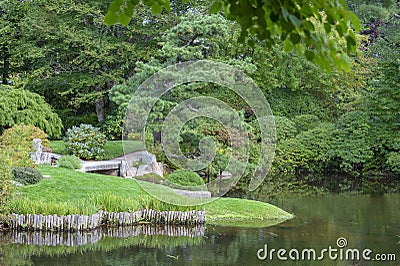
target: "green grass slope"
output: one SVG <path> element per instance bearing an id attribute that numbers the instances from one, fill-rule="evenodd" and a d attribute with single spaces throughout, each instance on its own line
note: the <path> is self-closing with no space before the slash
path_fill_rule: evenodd
<path id="1" fill-rule="evenodd" d="M 193 199 L 177 195 L 173 190 L 168 187 L 147 182 L 104 175 L 84 173 L 72 170 L 47 166 L 42 166 L 38 168 L 42 174 L 51 175 L 50 179 L 45 179 L 34 185 L 19 187 L 17 196 L 10 206 L 10 212 L 56 214 L 63 215 L 75 213 L 80 214 L 88 214 L 96 212 L 101 209 L 108 211 L 133 211 L 143 208 L 151 208 L 161 210 L 179 210 L 183 211 L 195 209 L 206 209 L 206 220 L 208 224 L 244 226 L 266 226 L 278 223 L 293 217 L 294 216 L 273 205 L 257 201 L 232 198 L 220 198 L 207 203 L 195 206 L 190 205 L 202 203 L 200 199 Z M 178 206 L 166 203 L 153 198 L 145 191 L 150 189 L 158 195 L 184 206 Z"/>

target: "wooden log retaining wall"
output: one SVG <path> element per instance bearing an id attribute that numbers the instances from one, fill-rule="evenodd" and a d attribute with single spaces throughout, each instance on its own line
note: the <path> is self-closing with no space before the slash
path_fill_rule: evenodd
<path id="1" fill-rule="evenodd" d="M 24 232 L 13 230 L 3 235 L 2 237 L 12 243 L 42 246 L 56 246 L 60 245 L 67 246 L 80 246 L 88 244 L 93 244 L 105 237 L 127 238 L 129 237 L 141 235 L 166 235 L 174 237 L 178 236 L 193 237 L 199 237 L 204 236 L 205 229 L 203 225 L 187 226 L 141 224 L 143 225 L 118 227 L 110 227 L 101 229 L 99 228 L 90 232 L 85 232 L 81 231 L 72 233 L 46 231 Z"/>
<path id="2" fill-rule="evenodd" d="M 84 231 L 89 231 L 97 228 L 102 225 L 113 226 L 121 226 L 136 225 L 140 223 L 165 224 L 190 225 L 203 224 L 205 220 L 205 211 L 190 211 L 186 212 L 174 211 L 160 211 L 143 209 L 135 212 L 118 212 L 120 213 L 98 211 L 98 213 L 91 215 L 68 215 L 64 216 L 35 214 L 13 214 L 9 215 L 8 224 L 10 228 L 14 230 L 45 231 L 65 232 Z"/>

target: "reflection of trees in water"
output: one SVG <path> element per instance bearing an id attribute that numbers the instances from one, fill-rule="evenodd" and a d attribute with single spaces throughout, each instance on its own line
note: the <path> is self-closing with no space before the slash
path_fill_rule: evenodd
<path id="1" fill-rule="evenodd" d="M 181 246 L 196 246 L 202 244 L 204 232 L 204 227 L 200 225 L 191 227 L 159 225 L 157 226 L 145 224 L 140 226 L 105 228 L 88 232 L 61 233 L 43 232 L 9 232 L 0 236 L 3 242 L 0 246 L 0 265 L 31 265 L 31 262 L 37 260 L 42 266 L 49 262 L 49 265 L 64 265 L 61 260 L 67 260 L 69 265 L 102 265 L 94 263 L 94 261 L 103 261 L 103 255 L 121 248 L 127 247 L 131 252 L 135 249 L 158 249 L 175 248 Z M 73 264 L 72 261 L 77 261 L 77 264 Z M 121 265 L 119 263 L 111 265 Z M 57 256 L 56 260 L 53 256 Z"/>

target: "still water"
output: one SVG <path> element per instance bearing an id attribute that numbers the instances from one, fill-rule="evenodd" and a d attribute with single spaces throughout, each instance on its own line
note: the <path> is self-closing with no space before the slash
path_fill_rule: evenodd
<path id="1" fill-rule="evenodd" d="M 32 245 L 33 238 L 14 234 L 0 236 L 2 239 L 0 265 L 165 265 L 330 265 L 400 265 L 400 195 L 365 195 L 347 196 L 336 196 L 292 198 L 272 202 L 297 216 L 291 220 L 268 228 L 242 228 L 211 226 L 188 229 L 182 228 L 174 229 L 168 228 L 148 230 L 134 228 L 127 231 L 114 232 L 114 238 L 102 232 L 87 236 L 75 236 L 75 240 L 82 245 L 78 246 L 58 246 Z M 312 249 L 316 251 L 316 258 L 321 257 L 321 250 L 327 249 L 322 260 L 312 261 L 312 254 L 304 253 L 304 260 L 301 256 L 305 249 Z M 286 257 L 288 261 L 279 260 L 275 251 L 270 259 L 270 249 L 283 249 L 287 252 L 281 255 L 281 259 Z M 392 260 L 383 262 L 372 261 L 377 254 Z M 367 249 L 366 256 L 372 260 L 368 262 L 362 258 L 362 252 Z M 355 248 L 360 253 L 360 260 L 352 260 L 356 254 Z M 56 236 L 61 243 L 70 236 Z M 296 250 L 299 251 L 299 260 L 291 260 L 290 256 L 296 259 Z M 23 240 L 31 244 L 11 244 Z M 346 261 L 346 253 L 349 249 L 354 250 L 348 253 Z M 336 253 L 336 260 L 330 259 L 329 254 L 333 259 Z M 394 262 L 392 253 L 397 257 Z M 257 252 L 262 260 L 258 259 Z M 339 258 L 342 251 L 342 259 Z"/>

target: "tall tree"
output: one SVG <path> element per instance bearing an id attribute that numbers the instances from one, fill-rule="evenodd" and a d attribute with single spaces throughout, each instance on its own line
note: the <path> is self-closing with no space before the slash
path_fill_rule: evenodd
<path id="1" fill-rule="evenodd" d="M 129 27 L 114 26 L 106 27 L 103 21 L 106 8 L 105 1 L 92 1 L 88 3 L 74 0 L 34 0 L 32 1 L 1 1 L 0 6 L 1 13 L 0 22 L 2 33 L 0 39 L 0 43 L 3 47 L 3 61 L 8 63 L 3 65 L 3 79 L 10 77 L 17 86 L 21 86 L 45 96 L 47 101 L 59 109 L 71 109 L 64 117 L 70 117 L 80 113 L 95 112 L 99 121 L 103 121 L 107 108 L 107 94 L 109 90 L 116 82 L 120 82 L 131 75 L 134 64 L 138 57 L 145 59 L 158 42 L 154 41 L 153 17 L 150 12 L 143 12 L 149 25 L 143 25 L 144 19 L 140 17 L 133 21 Z"/>

